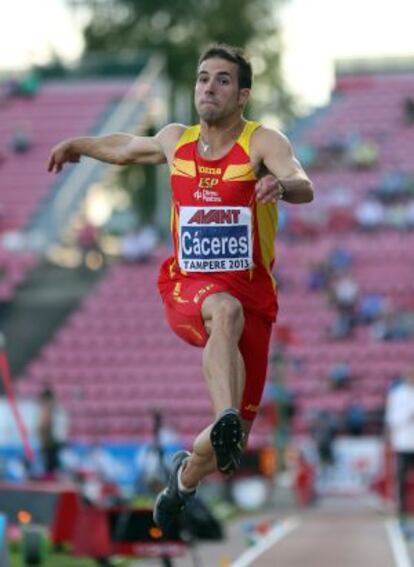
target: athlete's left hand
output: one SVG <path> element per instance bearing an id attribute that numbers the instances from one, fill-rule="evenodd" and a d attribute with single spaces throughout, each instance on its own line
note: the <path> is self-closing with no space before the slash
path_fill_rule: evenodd
<path id="1" fill-rule="evenodd" d="M 275 203 L 283 197 L 283 188 L 277 178 L 270 174 L 264 176 L 257 182 L 255 186 L 256 196 L 256 201 L 262 204 Z"/>

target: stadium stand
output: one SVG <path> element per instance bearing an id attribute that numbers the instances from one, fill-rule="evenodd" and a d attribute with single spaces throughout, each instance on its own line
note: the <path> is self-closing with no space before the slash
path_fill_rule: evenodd
<path id="1" fill-rule="evenodd" d="M 296 430 L 308 428 L 313 415 L 321 409 L 330 409 L 341 418 L 351 401 L 357 397 L 369 413 L 380 416 L 384 404 L 385 394 L 391 382 L 410 368 L 414 361 L 412 322 L 414 310 L 414 288 L 410 274 L 412 270 L 414 235 L 408 219 L 404 217 L 414 196 L 411 188 L 412 164 L 408 157 L 414 145 L 414 132 L 403 116 L 404 101 L 414 86 L 414 74 L 390 74 L 380 75 L 346 75 L 338 77 L 334 103 L 308 131 L 303 132 L 299 143 L 313 147 L 316 153 L 331 145 L 346 153 L 356 140 L 367 140 L 375 144 L 380 159 L 365 169 L 357 169 L 347 157 L 314 164 L 310 171 L 317 189 L 317 198 L 310 208 L 303 212 L 290 207 L 283 239 L 279 244 L 279 270 L 288 284 L 283 288 L 279 324 L 292 327 L 297 337 L 295 344 L 287 345 L 285 352 L 287 363 L 286 380 L 296 395 L 298 410 L 296 418 Z M 345 250 L 353 260 L 343 273 L 355 283 L 358 296 L 356 300 L 356 319 L 348 336 L 335 340 L 329 333 L 338 314 L 330 299 L 329 283 L 316 292 L 306 286 L 312 266 L 325 263 L 335 249 Z M 375 200 L 384 180 L 392 178 L 405 183 L 405 190 L 396 192 L 388 202 L 384 201 L 385 219 L 397 213 L 391 209 L 397 203 L 401 208 L 399 221 L 383 223 L 366 232 L 356 221 L 354 212 L 367 196 Z M 366 325 L 357 319 L 362 298 L 369 294 L 379 296 L 387 307 L 385 314 Z M 340 391 L 330 389 L 328 381 L 329 368 L 341 361 L 349 363 L 353 377 L 348 387 Z M 350 220 L 344 227 L 335 220 L 335 205 Z M 398 333 L 386 332 L 387 319 L 396 326 Z M 306 230 L 306 221 L 317 219 L 310 230 Z M 303 226 L 298 230 L 291 230 L 295 223 Z"/>
<path id="2" fill-rule="evenodd" d="M 93 133 L 110 109 L 124 96 L 131 81 L 96 81 L 60 82 L 49 82 L 40 87 L 38 92 L 29 97 L 16 95 L 7 97 L 0 106 L 0 152 L 1 156 L 0 171 L 0 236 L 2 236 L 2 246 L 0 250 L 0 303 L 10 303 L 14 297 L 18 286 L 23 283 L 32 269 L 39 265 L 39 258 L 33 253 L 18 250 L 25 248 L 22 235 L 36 213 L 42 207 L 54 188 L 55 180 L 48 174 L 46 161 L 49 150 L 59 139 L 72 136 L 80 131 Z M 22 139 L 23 134 L 27 139 L 28 145 L 23 152 L 16 149 L 16 137 Z"/>
<path id="3" fill-rule="evenodd" d="M 13 97 L 0 106 L 0 147 L 3 157 L 3 162 L 0 167 L 0 181 L 2 188 L 0 201 L 2 217 L 5 224 L 2 230 L 15 230 L 24 228 L 50 191 L 55 181 L 48 173 L 45 161 L 51 147 L 61 139 L 75 135 L 81 132 L 93 132 L 113 104 L 121 99 L 131 82 L 126 80 L 112 81 L 86 81 L 45 83 L 34 97 L 29 98 Z M 17 129 L 26 127 L 30 135 L 32 147 L 26 152 L 21 154 L 13 152 L 10 143 Z"/>

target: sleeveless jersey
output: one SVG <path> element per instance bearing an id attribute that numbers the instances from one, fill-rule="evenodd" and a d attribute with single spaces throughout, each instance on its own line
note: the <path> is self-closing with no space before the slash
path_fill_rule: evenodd
<path id="1" fill-rule="evenodd" d="M 275 319 L 277 310 L 275 284 L 271 271 L 274 260 L 274 242 L 277 226 L 277 207 L 274 203 L 258 204 L 255 199 L 255 186 L 257 178 L 251 164 L 249 155 L 251 134 L 261 125 L 255 122 L 246 122 L 243 131 L 229 152 L 219 160 L 206 160 L 199 155 L 197 145 L 200 133 L 200 125 L 190 127 L 185 130 L 176 146 L 170 174 L 172 195 L 171 226 L 174 254 L 163 263 L 158 282 L 162 297 L 178 281 L 184 278 L 215 282 L 225 286 L 242 304 L 244 308 L 271 320 Z"/>

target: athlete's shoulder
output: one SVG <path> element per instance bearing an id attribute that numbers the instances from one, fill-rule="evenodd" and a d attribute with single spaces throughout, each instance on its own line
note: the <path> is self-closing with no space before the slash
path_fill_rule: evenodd
<path id="1" fill-rule="evenodd" d="M 157 133 L 155 137 L 157 141 L 162 148 L 166 157 L 168 162 L 171 164 L 174 153 L 176 147 L 183 135 L 187 128 L 185 125 L 178 123 L 170 123 L 165 126 Z"/>
<path id="2" fill-rule="evenodd" d="M 165 126 L 158 132 L 156 136 L 161 143 L 174 144 L 178 141 L 187 128 L 188 127 L 184 125 L 179 123 L 170 123 Z"/>
<path id="3" fill-rule="evenodd" d="M 279 130 L 262 125 L 253 132 L 251 142 L 251 152 L 259 158 L 262 158 L 270 151 L 274 154 L 280 154 L 281 156 L 290 155 L 292 151 L 290 142 L 285 134 Z"/>
<path id="4" fill-rule="evenodd" d="M 278 129 L 266 127 L 266 126 L 259 124 L 259 128 L 258 126 L 253 133 L 252 138 L 252 143 L 259 144 L 266 144 L 270 142 L 274 144 L 281 145 L 289 144 L 289 141 L 286 135 Z"/>

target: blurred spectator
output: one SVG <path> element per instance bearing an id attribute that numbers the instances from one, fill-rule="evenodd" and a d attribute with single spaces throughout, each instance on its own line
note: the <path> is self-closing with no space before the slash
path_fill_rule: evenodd
<path id="1" fill-rule="evenodd" d="M 311 428 L 313 437 L 317 446 L 320 459 L 323 465 L 333 465 L 334 463 L 333 443 L 338 431 L 338 425 L 336 417 L 331 411 L 325 410 L 320 410 L 317 414 L 313 421 Z"/>
<path id="2" fill-rule="evenodd" d="M 315 499 L 316 494 L 315 487 L 315 470 L 310 461 L 306 457 L 304 451 L 299 451 L 296 463 L 295 464 L 295 471 L 293 485 L 297 502 L 303 506 L 309 506 Z"/>
<path id="3" fill-rule="evenodd" d="M 384 203 L 389 203 L 408 195 L 409 189 L 409 180 L 406 174 L 397 170 L 388 172 L 387 172 L 380 181 L 378 185 L 374 190 L 374 194 Z"/>
<path id="4" fill-rule="evenodd" d="M 284 385 L 283 380 L 275 377 L 273 381 L 266 384 L 263 396 L 263 403 L 260 412 L 261 418 L 266 421 L 268 426 L 274 428 L 275 433 L 278 447 L 282 454 L 285 447 L 290 436 L 290 432 L 291 422 L 295 414 L 296 409 L 296 405 L 294 393 Z"/>
<path id="5" fill-rule="evenodd" d="M 389 385 L 389 391 L 390 391 L 404 382 L 405 378 L 404 379 L 404 375 L 400 374 L 395 374 L 391 379 Z"/>
<path id="6" fill-rule="evenodd" d="M 377 340 L 389 341 L 400 340 L 408 340 L 414 336 L 414 314 L 409 312 L 405 313 L 393 313 L 388 311 L 371 326 L 373 337 Z"/>
<path id="7" fill-rule="evenodd" d="M 364 324 L 368 324 L 374 322 L 385 314 L 389 308 L 387 300 L 384 296 L 378 293 L 368 293 L 361 298 L 358 308 L 357 316 L 358 322 Z"/>
<path id="8" fill-rule="evenodd" d="M 351 337 L 353 333 L 355 325 L 355 317 L 350 313 L 338 313 L 335 321 L 333 326 L 329 332 L 329 336 L 333 339 L 345 339 Z"/>
<path id="9" fill-rule="evenodd" d="M 125 260 L 133 262 L 134 261 L 143 262 L 149 259 L 159 241 L 159 236 L 157 230 L 152 226 L 145 226 L 138 232 L 127 235 L 122 239 L 121 248 L 121 255 Z"/>
<path id="10" fill-rule="evenodd" d="M 15 153 L 20 154 L 28 152 L 32 148 L 33 142 L 29 127 L 26 125 L 20 125 L 15 131 L 11 138 L 10 143 L 10 147 Z"/>
<path id="11" fill-rule="evenodd" d="M 406 97 L 403 103 L 403 110 L 404 120 L 406 124 L 410 126 L 414 124 L 414 98 L 412 97 Z"/>
<path id="12" fill-rule="evenodd" d="M 81 227 L 78 233 L 78 243 L 83 251 L 87 252 L 91 250 L 95 250 L 98 246 L 99 236 L 99 232 L 96 226 L 91 223 L 87 222 Z"/>
<path id="13" fill-rule="evenodd" d="M 334 279 L 330 286 L 329 291 L 331 302 L 338 311 L 336 320 L 334 325 L 330 332 L 331 338 L 338 339 L 342 339 L 350 337 L 353 333 L 354 327 L 357 321 L 357 313 L 356 309 L 359 295 L 359 289 L 357 284 L 353 278 L 349 276 L 341 276 Z"/>
<path id="14" fill-rule="evenodd" d="M 330 271 L 335 273 L 344 272 L 348 270 L 352 266 L 353 260 L 352 253 L 348 250 L 342 247 L 337 247 L 332 250 L 329 255 L 327 259 L 327 264 Z"/>
<path id="15" fill-rule="evenodd" d="M 39 423 L 38 428 L 41 452 L 46 476 L 54 476 L 60 467 L 59 456 L 61 450 L 64 446 L 68 437 L 68 419 L 66 414 L 59 404 L 58 404 L 53 391 L 50 387 L 45 387 L 41 392 L 39 396 Z"/>
<path id="16" fill-rule="evenodd" d="M 365 230 L 374 230 L 383 226 L 385 218 L 385 212 L 383 204 L 375 199 L 368 197 L 357 206 L 355 213 L 356 220 L 360 227 Z"/>
<path id="17" fill-rule="evenodd" d="M 307 281 L 307 289 L 310 291 L 316 291 L 323 290 L 327 289 L 330 279 L 330 271 L 328 266 L 326 262 L 316 262 L 310 265 Z"/>
<path id="18" fill-rule="evenodd" d="M 378 161 L 379 154 L 377 146 L 373 142 L 369 141 L 362 140 L 352 146 L 349 153 L 349 160 L 351 166 L 357 169 L 368 169 L 374 166 Z"/>
<path id="19" fill-rule="evenodd" d="M 358 398 L 354 398 L 356 399 L 351 400 L 348 406 L 345 411 L 344 417 L 344 421 L 345 429 L 348 434 L 352 436 L 359 436 L 363 434 L 367 424 L 368 419 L 367 412 L 365 408 Z"/>
<path id="20" fill-rule="evenodd" d="M 329 381 L 331 388 L 335 390 L 344 388 L 348 387 L 351 377 L 351 368 L 348 362 L 343 361 L 343 362 L 338 363 L 332 367 L 329 373 Z"/>
<path id="21" fill-rule="evenodd" d="M 170 470 L 170 464 L 167 457 L 167 451 L 168 447 L 181 444 L 178 436 L 172 424 L 166 423 L 165 416 L 161 410 L 153 409 L 151 412 L 152 416 L 153 426 L 152 430 L 153 436 L 151 441 L 141 449 L 136 459 L 136 465 L 138 472 L 138 476 L 136 480 L 136 492 L 139 494 L 147 493 L 156 494 L 167 481 Z"/>
<path id="22" fill-rule="evenodd" d="M 317 150 L 317 159 L 315 165 L 318 169 L 328 169 L 340 166 L 344 161 L 346 155 L 347 147 L 346 139 L 340 134 L 332 134 L 327 140 L 321 143 Z"/>
<path id="23" fill-rule="evenodd" d="M 84 219 L 84 222 L 78 232 L 77 237 L 77 243 L 81 251 L 84 265 L 89 268 L 94 269 L 101 266 L 104 260 L 104 256 L 101 249 L 100 240 L 100 230 L 95 225 Z"/>
<path id="24" fill-rule="evenodd" d="M 331 296 L 333 303 L 340 311 L 349 312 L 354 312 L 358 301 L 359 289 L 357 283 L 349 274 L 348 276 L 338 277 L 333 283 L 331 287 Z"/>
<path id="25" fill-rule="evenodd" d="M 385 217 L 385 224 L 393 229 L 399 230 L 403 230 L 406 226 L 406 205 L 401 203 L 399 204 L 395 204 L 387 207 Z"/>
<path id="26" fill-rule="evenodd" d="M 337 159 L 341 158 L 345 155 L 349 148 L 349 144 L 348 139 L 341 134 L 332 134 L 329 138 L 327 142 L 323 145 L 323 149 L 327 152 L 332 159 Z"/>
<path id="27" fill-rule="evenodd" d="M 391 336 L 392 332 L 391 330 L 393 326 L 393 322 L 394 316 L 392 312 L 386 312 L 376 321 L 372 324 L 371 329 L 371 334 L 374 339 L 378 341 L 387 340 Z"/>
<path id="28" fill-rule="evenodd" d="M 332 281 L 334 277 L 338 277 L 342 273 L 346 272 L 352 265 L 354 260 L 351 252 L 345 248 L 341 247 L 337 247 L 332 250 L 324 261 L 311 264 L 308 280 L 308 289 L 311 291 L 315 291 L 332 286 Z"/>
<path id="29" fill-rule="evenodd" d="M 414 472 L 414 368 L 406 376 L 405 380 L 394 386 L 389 392 L 387 397 L 385 419 L 390 436 L 390 442 L 396 458 L 396 474 L 398 505 L 399 513 L 402 518 L 407 514 L 407 505 L 406 484 L 407 478 L 410 472 Z"/>

